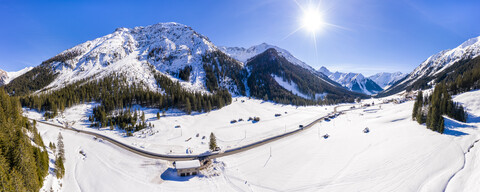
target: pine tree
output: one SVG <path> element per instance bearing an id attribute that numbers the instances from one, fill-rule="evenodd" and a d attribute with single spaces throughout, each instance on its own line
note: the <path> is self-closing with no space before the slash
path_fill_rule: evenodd
<path id="1" fill-rule="evenodd" d="M 418 111 L 419 107 L 419 104 L 418 99 L 417 99 L 414 104 L 412 112 L 412 120 L 416 120 L 417 116 L 419 109 Z"/>
<path id="2" fill-rule="evenodd" d="M 9 167 L 6 161 L 0 151 L 0 191 L 14 191 L 13 188 L 9 174 Z"/>
<path id="3" fill-rule="evenodd" d="M 425 116 L 424 118 L 422 107 L 419 107 L 416 115 L 416 121 L 420 124 L 426 123 L 425 122 Z"/>
<path id="4" fill-rule="evenodd" d="M 190 115 L 192 111 L 191 106 L 191 104 L 189 98 L 187 98 L 186 101 L 186 113 Z"/>
<path id="5" fill-rule="evenodd" d="M 210 150 L 213 150 L 211 151 L 215 150 L 215 149 L 217 146 L 216 142 L 216 138 L 214 134 L 213 133 L 212 131 L 210 135 L 210 139 L 209 146 Z"/>
<path id="6" fill-rule="evenodd" d="M 55 171 L 57 178 L 62 178 L 65 172 L 65 170 L 63 160 L 60 156 L 58 156 L 55 161 Z"/>
<path id="7" fill-rule="evenodd" d="M 63 161 L 65 158 L 65 153 L 64 148 L 63 137 L 60 131 L 58 136 L 57 143 L 58 151 L 58 155 Z"/>
<path id="8" fill-rule="evenodd" d="M 418 122 L 417 116 L 418 112 L 422 110 L 421 109 L 423 105 L 423 94 L 421 90 L 419 90 L 417 94 L 416 101 L 415 101 L 413 110 L 412 115 L 412 119 L 415 120 L 417 119 Z"/>

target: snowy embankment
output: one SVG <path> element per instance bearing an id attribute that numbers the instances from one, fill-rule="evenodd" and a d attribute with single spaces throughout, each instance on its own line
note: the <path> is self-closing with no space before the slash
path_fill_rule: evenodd
<path id="1" fill-rule="evenodd" d="M 328 122 L 322 122 L 303 132 L 241 153 L 217 159 L 207 173 L 216 172 L 207 176 L 175 177 L 170 163 L 164 161 L 147 159 L 125 151 L 106 142 L 97 141 L 88 136 L 63 130 L 67 160 L 63 191 L 148 191 L 155 190 L 178 191 L 370 191 L 444 191 L 475 191 L 479 186 L 480 172 L 476 158 L 480 151 L 476 145 L 472 146 L 479 137 L 478 125 L 480 113 L 480 90 L 456 96 L 455 100 L 463 103 L 472 115 L 467 123 L 461 123 L 446 119 L 446 132 L 442 135 L 431 131 L 411 120 L 412 101 L 401 104 L 385 104 L 378 106 L 379 101 L 375 100 L 375 106 L 348 112 Z M 218 111 L 190 116 L 182 115 L 174 116 L 173 111 L 166 112 L 168 116 L 157 121 L 152 115 L 157 112 L 148 112 L 147 119 L 151 119 L 159 133 L 143 138 L 135 137 L 123 138 L 115 131 L 99 130 L 104 134 L 114 135 L 127 143 L 142 142 L 146 149 L 153 149 L 161 152 L 170 145 L 178 148 L 199 147 L 194 153 L 201 151 L 205 146 L 199 143 L 203 140 L 194 137 L 188 142 L 184 141 L 199 131 L 202 136 L 212 131 L 217 135 L 220 144 L 224 146 L 233 143 L 243 144 L 244 129 L 252 140 L 263 137 L 258 135 L 284 131 L 281 125 L 287 123 L 287 129 L 293 129 L 301 121 L 305 122 L 334 109 L 322 107 L 295 108 L 253 100 L 239 101 Z M 229 124 L 230 118 L 257 112 L 262 118 L 259 123 Z M 39 124 L 39 129 L 46 143 L 56 140 L 59 129 Z M 276 120 L 273 114 L 288 110 L 288 115 Z M 171 126 L 182 124 L 183 136 L 176 132 Z M 67 111 L 64 116 L 68 119 L 76 117 Z M 81 148 L 87 154 L 85 159 L 78 153 Z M 369 133 L 362 132 L 366 126 L 370 129 Z M 322 136 L 326 134 L 331 135 L 326 139 Z M 168 139 L 176 134 L 178 138 Z M 78 122 L 74 127 L 78 127 L 82 124 Z M 72 113 L 80 111 L 72 109 Z M 272 113 L 272 117 L 265 115 Z M 33 112 L 28 113 L 35 117 Z"/>

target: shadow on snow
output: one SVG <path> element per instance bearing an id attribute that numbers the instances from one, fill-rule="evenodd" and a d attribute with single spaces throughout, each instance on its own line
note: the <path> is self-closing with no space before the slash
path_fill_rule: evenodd
<path id="1" fill-rule="evenodd" d="M 475 128 L 475 126 L 469 125 L 465 123 L 449 118 L 444 118 L 445 124 L 444 134 L 448 135 L 457 136 L 461 136 L 468 135 L 470 134 L 461 131 L 458 129 L 469 128 Z"/>
<path id="2" fill-rule="evenodd" d="M 162 173 L 160 177 L 161 177 L 162 180 L 170 181 L 174 181 L 183 182 L 188 181 L 193 178 L 199 176 L 197 177 L 202 177 L 198 175 L 188 176 L 179 176 L 177 175 L 177 171 L 172 168 L 168 168 L 168 169 L 163 172 L 165 173 Z"/>

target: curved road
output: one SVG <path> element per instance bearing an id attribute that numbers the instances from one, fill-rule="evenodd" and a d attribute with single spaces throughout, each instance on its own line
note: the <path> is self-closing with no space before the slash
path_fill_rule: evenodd
<path id="1" fill-rule="evenodd" d="M 155 153 L 143 150 L 123 143 L 107 136 L 100 134 L 88 131 L 76 129 L 72 127 L 66 127 L 51 123 L 43 121 L 36 121 L 36 122 L 60 128 L 85 134 L 94 136 L 110 142 L 111 143 L 123 149 L 127 150 L 131 152 L 148 158 L 168 160 L 170 161 L 187 160 L 199 159 L 214 158 L 226 156 L 238 153 L 272 142 L 280 139 L 303 131 L 310 128 L 317 123 L 323 120 L 327 117 L 333 114 L 337 113 L 337 108 L 342 106 L 335 106 L 333 112 L 319 118 L 305 126 L 304 127 L 275 136 L 263 139 L 253 143 L 238 147 L 229 149 L 224 151 L 211 152 L 207 152 L 202 154 L 192 155 L 175 155 L 163 154 Z M 349 109 L 340 111 L 341 112 L 352 110 L 353 109 Z"/>

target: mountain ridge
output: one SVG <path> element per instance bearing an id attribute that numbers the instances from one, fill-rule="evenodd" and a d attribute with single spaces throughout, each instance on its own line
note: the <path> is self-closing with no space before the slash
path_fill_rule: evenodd
<path id="1" fill-rule="evenodd" d="M 370 79 L 365 77 L 360 73 L 351 73 L 333 72 L 329 71 L 326 67 L 322 66 L 322 67 L 318 69 L 318 72 L 322 73 L 332 80 L 338 83 L 349 90 L 370 95 L 376 94 L 377 93 L 383 90 L 380 86 Z"/>
<path id="2" fill-rule="evenodd" d="M 408 74 L 405 74 L 401 72 L 395 72 L 391 73 L 387 72 L 381 72 L 368 77 L 368 78 L 372 80 L 376 83 L 383 89 L 387 89 L 392 85 L 406 76 Z"/>
<path id="3" fill-rule="evenodd" d="M 287 51 L 278 47 L 264 43 L 247 48 L 218 48 L 204 36 L 185 25 L 172 22 L 168 23 L 160 23 L 143 27 L 125 28 L 118 28 L 112 33 L 77 45 L 60 53 L 44 62 L 19 78 L 14 79 L 7 87 L 8 93 L 18 95 L 57 90 L 75 82 L 97 80 L 113 76 L 121 75 L 130 83 L 134 83 L 149 90 L 160 92 L 166 91 L 158 83 L 158 73 L 167 77 L 175 83 L 179 83 L 182 88 L 192 92 L 212 93 L 221 89 L 226 89 L 233 95 L 251 95 L 247 79 L 251 75 L 247 66 L 252 58 L 266 52 L 271 49 L 276 50 L 276 55 L 285 59 L 284 65 L 292 64 L 308 71 L 305 75 L 311 76 L 315 81 L 320 80 L 322 86 L 328 86 L 331 93 L 305 91 L 306 95 L 312 95 L 311 100 L 317 100 L 316 93 L 321 98 L 332 98 L 339 102 L 348 93 L 337 89 L 345 89 L 338 84 L 332 81 L 305 63 L 296 58 Z M 292 71 L 304 73 L 289 65 Z M 353 97 L 363 97 L 362 95 L 352 94 Z M 300 79 L 295 83 L 301 86 Z M 301 92 L 306 90 L 297 90 Z"/>
<path id="4" fill-rule="evenodd" d="M 412 90 L 425 89 L 431 87 L 436 81 L 441 79 L 442 74 L 445 75 L 446 70 L 450 69 L 452 71 L 456 70 L 452 66 L 463 61 L 472 60 L 480 55 L 480 36 L 471 38 L 464 42 L 458 46 L 452 49 L 447 49 L 439 52 L 429 57 L 410 73 L 401 80 L 391 86 L 380 94 L 384 96 L 394 94 L 404 90 Z"/>

